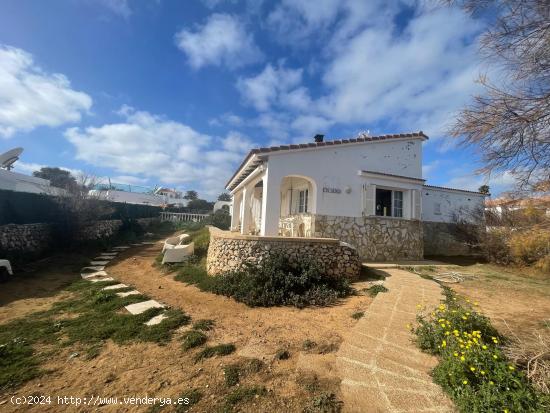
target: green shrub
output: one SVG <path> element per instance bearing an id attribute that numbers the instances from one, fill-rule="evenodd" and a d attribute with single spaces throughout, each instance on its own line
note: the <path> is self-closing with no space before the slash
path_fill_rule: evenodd
<path id="1" fill-rule="evenodd" d="M 197 330 L 208 331 L 212 330 L 214 326 L 214 321 L 210 319 L 200 319 L 202 320 L 197 320 L 193 325 L 193 329 Z"/>
<path id="2" fill-rule="evenodd" d="M 229 296 L 250 306 L 263 306 L 292 305 L 300 308 L 310 305 L 324 306 L 334 304 L 339 299 L 351 294 L 353 290 L 346 279 L 326 275 L 314 261 L 303 260 L 296 263 L 292 263 L 282 255 L 275 255 L 265 260 L 259 267 L 248 265 L 242 270 L 215 277 L 216 281 L 212 288 L 215 293 Z"/>
<path id="3" fill-rule="evenodd" d="M 457 408 L 462 412 L 500 412 L 504 411 L 515 412 L 543 412 L 542 399 L 532 387 L 523 373 L 516 370 L 516 366 L 506 359 L 500 347 L 503 339 L 492 326 L 488 318 L 480 314 L 468 304 L 462 303 L 454 295 L 449 288 L 445 290 L 446 301 L 428 315 L 418 315 L 418 327 L 413 329 L 418 344 L 423 350 L 439 356 L 440 362 L 433 372 L 434 381 L 442 387 L 454 401 Z"/>
<path id="4" fill-rule="evenodd" d="M 365 313 L 362 311 L 358 312 L 356 312 L 351 315 L 352 318 L 356 320 L 358 320 L 363 317 Z"/>
<path id="5" fill-rule="evenodd" d="M 242 387 L 235 390 L 226 396 L 226 403 L 229 405 L 234 405 L 238 403 L 243 401 L 247 401 L 253 399 L 256 395 L 261 396 L 267 394 L 266 388 L 262 386 L 253 386 L 249 387 Z"/>
<path id="6" fill-rule="evenodd" d="M 231 223 L 231 217 L 227 211 L 221 209 L 208 216 L 203 222 L 203 223 L 214 226 L 222 230 L 229 230 Z"/>
<path id="7" fill-rule="evenodd" d="M 174 412 L 179 413 L 187 412 L 191 406 L 199 402 L 202 397 L 202 393 L 196 389 L 191 389 L 180 394 L 179 398 L 186 400 L 188 402 L 185 404 L 178 404 Z"/>
<path id="8" fill-rule="evenodd" d="M 312 399 L 308 406 L 304 409 L 304 413 L 337 413 L 341 412 L 342 408 L 343 402 L 339 401 L 333 393 L 322 393 Z"/>
<path id="9" fill-rule="evenodd" d="M 290 352 L 287 350 L 283 348 L 278 350 L 277 351 L 275 355 L 275 359 L 280 360 L 286 360 L 290 358 Z"/>
<path id="10" fill-rule="evenodd" d="M 233 353 L 236 349 L 235 345 L 231 344 L 220 344 L 213 347 L 208 346 L 201 351 L 196 358 L 196 362 L 206 358 L 210 358 L 216 356 L 224 356 Z"/>
<path id="11" fill-rule="evenodd" d="M 225 384 L 229 387 L 235 386 L 239 383 L 240 377 L 239 378 L 240 367 L 237 365 L 229 365 L 224 368 L 224 376 Z"/>
<path id="12" fill-rule="evenodd" d="M 191 330 L 184 334 L 183 339 L 182 348 L 186 351 L 192 348 L 197 347 L 207 342 L 207 337 L 204 333 L 195 330 Z"/>
<path id="13" fill-rule="evenodd" d="M 539 227 L 535 226 L 525 231 L 519 232 L 513 232 L 510 236 L 509 242 L 511 255 L 516 263 L 524 265 L 531 265 L 541 260 L 548 259 L 550 256 L 550 230 L 547 228 Z"/>
<path id="14" fill-rule="evenodd" d="M 388 290 L 385 286 L 378 284 L 377 284 L 364 290 L 364 291 L 372 297 L 374 297 L 379 293 L 383 292 L 387 292 Z"/>

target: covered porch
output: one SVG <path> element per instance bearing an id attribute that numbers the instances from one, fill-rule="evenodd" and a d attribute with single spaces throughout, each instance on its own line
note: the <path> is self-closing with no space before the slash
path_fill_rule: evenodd
<path id="1" fill-rule="evenodd" d="M 316 194 L 317 190 L 315 182 L 310 178 L 304 176 L 290 175 L 282 177 L 275 188 L 268 188 L 267 184 L 268 174 L 261 164 L 232 191 L 233 201 L 233 210 L 231 226 L 231 231 L 238 232 L 244 235 L 258 235 L 298 237 L 309 237 L 313 236 L 314 215 L 316 210 Z M 270 204 L 266 195 L 266 187 L 273 192 L 277 191 L 276 196 L 271 196 L 272 201 Z"/>

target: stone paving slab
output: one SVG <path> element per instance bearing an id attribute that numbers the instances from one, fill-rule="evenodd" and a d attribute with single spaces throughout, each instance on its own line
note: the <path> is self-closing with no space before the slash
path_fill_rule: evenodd
<path id="1" fill-rule="evenodd" d="M 90 263 L 90 265 L 95 266 L 104 266 L 108 264 L 109 262 L 109 260 L 101 260 L 95 261 L 97 260 L 92 260 Z"/>
<path id="2" fill-rule="evenodd" d="M 105 268 L 105 266 L 99 265 L 96 266 L 92 265 L 91 266 L 87 266 L 82 268 L 81 270 L 81 274 L 83 272 L 90 272 L 103 271 Z"/>
<path id="3" fill-rule="evenodd" d="M 118 247 L 113 247 L 112 250 L 117 251 L 123 251 L 130 248 L 129 246 L 116 246 Z"/>
<path id="4" fill-rule="evenodd" d="M 125 307 L 130 313 L 135 315 L 140 314 L 152 308 L 162 308 L 166 307 L 155 300 L 149 300 L 147 301 L 131 304 Z"/>
<path id="5" fill-rule="evenodd" d="M 102 290 L 114 290 L 118 289 L 127 288 L 128 286 L 128 285 L 121 283 L 119 284 L 111 285 L 103 288 Z"/>
<path id="6" fill-rule="evenodd" d="M 88 281 L 96 283 L 94 282 L 112 281 L 115 281 L 115 279 L 111 277 L 94 277 L 90 278 L 86 278 L 87 282 Z"/>
<path id="7" fill-rule="evenodd" d="M 418 304 L 426 305 L 428 308 L 437 306 L 443 297 L 439 285 L 409 272 L 391 268 L 384 268 L 389 275 L 384 282 L 389 291 L 378 294 L 362 319 L 357 323 L 344 340 L 337 354 L 336 364 L 339 375 L 342 380 L 341 387 L 345 412 L 436 412 L 441 413 L 454 411 L 453 405 L 443 391 L 433 382 L 429 373 L 437 363 L 437 359 L 420 351 L 412 340 L 412 334 L 407 328 L 407 324 L 414 323 Z"/>
<path id="8" fill-rule="evenodd" d="M 144 324 L 148 326 L 152 326 L 160 324 L 163 320 L 167 319 L 168 317 L 166 314 L 162 313 L 161 313 L 152 318 L 146 322 Z"/>
<path id="9" fill-rule="evenodd" d="M 103 271 L 98 271 L 83 273 L 81 273 L 81 277 L 84 279 L 92 278 L 93 277 L 104 276 L 104 277 L 108 276 L 107 272 L 102 270 Z"/>
<path id="10" fill-rule="evenodd" d="M 137 290 L 130 290 L 132 291 L 123 292 L 119 292 L 115 294 L 120 297 L 125 297 L 133 295 L 140 295 L 141 293 Z"/>

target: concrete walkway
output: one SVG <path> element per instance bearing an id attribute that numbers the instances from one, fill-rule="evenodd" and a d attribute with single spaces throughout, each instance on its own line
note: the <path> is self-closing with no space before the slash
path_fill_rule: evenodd
<path id="1" fill-rule="evenodd" d="M 403 270 L 387 269 L 389 275 L 384 282 L 389 291 L 385 293 L 379 293 L 363 317 L 345 338 L 337 354 L 337 368 L 342 379 L 341 386 L 345 412 L 454 412 L 452 404 L 440 388 L 432 382 L 429 372 L 437 363 L 437 359 L 421 352 L 411 340 L 413 336 L 406 325 L 415 321 L 418 304 L 424 304 L 429 309 L 438 305 L 442 296 L 441 288 L 436 283 Z"/>

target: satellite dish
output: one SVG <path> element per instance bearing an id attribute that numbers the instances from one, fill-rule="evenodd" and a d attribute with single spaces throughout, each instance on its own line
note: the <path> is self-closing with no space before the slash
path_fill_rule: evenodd
<path id="1" fill-rule="evenodd" d="M 12 169 L 13 165 L 19 158 L 23 151 L 23 148 L 19 147 L 8 151 L 2 154 L 0 154 L 0 168 L 6 169 L 8 170 Z"/>

